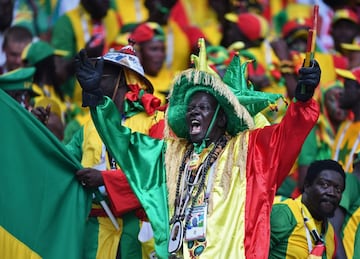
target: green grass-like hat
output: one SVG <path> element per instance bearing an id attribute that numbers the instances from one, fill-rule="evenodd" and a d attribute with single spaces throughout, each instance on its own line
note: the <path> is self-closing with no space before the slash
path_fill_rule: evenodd
<path id="1" fill-rule="evenodd" d="M 237 98 L 227 85 L 217 76 L 215 72 L 211 71 L 206 62 L 206 53 L 204 39 L 199 39 L 200 50 L 199 57 L 192 56 L 196 69 L 189 69 L 182 72 L 175 78 L 169 100 L 169 105 L 167 111 L 167 116 L 168 124 L 177 137 L 189 139 L 189 131 L 186 122 L 186 114 L 188 105 L 192 96 L 197 92 L 203 91 L 208 93 L 215 97 L 227 116 L 227 133 L 233 136 L 242 131 L 253 128 L 254 122 L 250 114 L 245 107 L 240 104 Z"/>

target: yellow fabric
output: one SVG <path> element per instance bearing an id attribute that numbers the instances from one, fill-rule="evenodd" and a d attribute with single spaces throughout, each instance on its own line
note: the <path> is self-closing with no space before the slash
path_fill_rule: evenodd
<path id="1" fill-rule="evenodd" d="M 218 17 L 215 11 L 211 7 L 208 0 L 179 0 L 183 6 L 190 24 L 199 28 L 204 34 L 207 40 L 213 45 L 219 45 L 222 36 L 220 28 L 220 24 L 217 18 Z"/>
<path id="2" fill-rule="evenodd" d="M 245 258 L 245 249 L 244 245 L 245 231 L 245 206 L 239 206 L 239 204 L 245 204 L 246 192 L 246 155 L 244 156 L 244 161 L 238 161 L 234 158 L 240 158 L 242 154 L 247 154 L 248 137 L 248 133 L 243 133 L 236 137 L 231 139 L 226 146 L 219 158 L 215 167 L 213 185 L 208 209 L 206 235 L 207 246 L 199 258 L 214 258 L 213 254 L 221 255 L 221 258 L 236 258 L 238 259 Z M 183 243 L 183 254 L 186 259 L 190 258 L 186 242 Z M 169 198 L 170 212 L 174 210 L 173 203 Z M 183 148 L 179 157 L 184 155 L 185 150 Z M 169 192 L 175 187 L 169 185 Z M 218 243 L 226 244 L 220 248 Z M 230 215 L 240 215 L 235 218 Z M 229 157 L 230 163 L 234 163 L 229 166 Z M 224 168 L 231 168 L 229 171 Z M 225 238 L 228 242 L 223 242 Z M 216 172 L 223 172 L 222 174 Z"/>
<path id="3" fill-rule="evenodd" d="M 91 35 L 92 28 L 92 24 L 90 15 L 80 6 L 68 12 L 66 12 L 73 26 L 74 34 L 76 41 L 77 51 L 79 51 L 86 46 L 86 40 L 90 40 L 85 38 L 85 34 L 84 29 L 82 25 L 83 20 L 86 22 L 89 35 Z M 117 35 L 120 28 L 117 20 L 115 10 L 109 9 L 106 16 L 102 21 L 104 23 L 106 30 L 106 34 L 105 41 L 108 46 L 115 40 Z"/>
<path id="4" fill-rule="evenodd" d="M 88 120 L 84 126 L 84 131 L 83 129 L 84 137 L 84 141 L 82 146 L 83 154 L 81 164 L 85 167 L 91 167 L 100 163 L 103 150 L 102 149 L 102 143 L 101 139 L 99 135 L 92 120 Z M 135 132 L 139 132 L 144 134 L 148 134 L 149 129 L 160 120 L 165 117 L 164 116 L 163 112 L 158 112 L 151 116 L 147 115 L 144 111 L 126 119 L 123 125 L 130 128 Z M 106 155 L 106 161 L 108 166 L 108 160 Z"/>
<path id="5" fill-rule="evenodd" d="M 91 119 L 90 111 L 86 110 L 76 116 L 75 118 L 77 122 L 78 122 L 80 126 L 84 125 L 85 123 Z"/>
<path id="6" fill-rule="evenodd" d="M 267 118 L 260 112 L 261 113 L 256 114 L 254 117 L 255 128 L 263 128 L 263 127 L 271 125 Z"/>
<path id="7" fill-rule="evenodd" d="M 352 72 L 352 71 L 344 69 L 337 69 L 336 72 L 338 75 L 344 78 L 353 80 L 357 80 L 357 79 Z"/>
<path id="8" fill-rule="evenodd" d="M 358 137 L 360 130 L 360 121 L 358 122 L 350 122 L 350 125 L 345 134 L 343 140 L 339 145 L 340 138 L 341 135 L 346 125 L 350 121 L 346 121 L 341 124 L 341 125 L 339 129 L 336 134 L 334 143 L 332 147 L 332 156 L 334 157 L 336 149 L 339 146 L 340 150 L 338 161 L 344 168 L 345 172 L 352 173 L 353 170 L 351 162 L 350 165 L 347 169 L 346 166 L 347 165 L 349 160 L 352 161 L 353 158 L 350 155 L 352 149 L 355 144 L 356 140 Z M 358 144 L 359 148 L 360 144 Z"/>
<path id="9" fill-rule="evenodd" d="M 94 167 L 95 165 L 104 164 L 108 170 L 109 168 L 108 155 L 104 153 L 103 144 L 92 120 L 88 120 L 83 129 L 84 139 L 82 146 L 83 154 L 81 164 L 85 167 Z M 117 218 L 120 228 L 117 232 L 109 218 L 102 217 L 98 217 L 99 223 L 98 245 L 97 258 L 115 258 L 122 231 L 122 227 L 123 223 L 121 218 Z M 134 131 L 139 132 L 144 134 L 148 134 L 149 129 L 164 116 L 162 112 L 159 112 L 149 117 L 144 111 L 125 120 L 124 125 L 130 128 Z M 142 243 L 143 259 L 147 259 L 154 250 L 154 240 L 150 239 L 149 241 Z M 91 208 L 100 208 L 100 206 L 93 203 Z"/>
<path id="10" fill-rule="evenodd" d="M 148 19 L 149 13 L 147 9 L 144 5 L 145 0 L 116 0 L 116 10 L 121 19 L 122 24 L 135 23 L 143 22 L 144 21 Z"/>
<path id="11" fill-rule="evenodd" d="M 334 62 L 334 60 L 332 54 L 328 53 L 315 52 L 315 56 L 314 57 L 318 62 L 322 70 L 327 72 L 321 74 L 320 84 L 322 85 L 326 85 L 332 82 L 336 81 L 337 77 L 335 69 L 336 69 Z M 297 64 L 302 65 L 303 59 L 305 58 L 305 54 L 304 53 L 302 54 L 294 55 L 293 60 L 294 63 Z"/>
<path id="12" fill-rule="evenodd" d="M 190 58 L 191 49 L 189 41 L 186 34 L 182 30 L 177 23 L 170 19 L 167 25 L 162 27 L 167 38 L 166 39 L 167 48 L 169 51 L 169 47 L 172 51 L 171 62 L 166 61 L 166 69 L 170 70 L 173 73 L 187 69 L 189 67 L 190 61 L 189 56 Z"/>
<path id="13" fill-rule="evenodd" d="M 351 216 L 349 220 L 347 222 L 344 229 L 343 230 L 343 239 L 342 239 L 346 254 L 347 258 L 354 258 L 354 244 L 356 236 L 355 235 L 356 232 L 359 227 L 360 221 L 360 206 Z"/>
<path id="14" fill-rule="evenodd" d="M 126 83 L 129 85 L 133 85 L 137 84 L 139 85 L 141 89 L 148 90 L 148 87 L 145 82 L 138 74 L 131 70 L 125 68 L 124 71 L 125 76 L 126 80 Z"/>
<path id="15" fill-rule="evenodd" d="M 166 94 L 163 94 L 170 91 L 170 87 L 174 77 L 174 75 L 171 71 L 167 70 L 163 67 L 160 71 L 158 75 L 156 77 L 148 75 L 146 75 L 146 76 L 152 84 L 154 87 L 154 95 L 161 100 L 162 105 L 166 103 Z"/>
<path id="16" fill-rule="evenodd" d="M 122 234 L 123 225 L 123 221 L 120 217 L 116 219 L 121 229 L 117 231 L 114 227 L 110 219 L 106 217 L 98 217 L 99 225 L 100 225 L 98 237 L 98 250 L 95 258 L 101 258 L 105 259 L 112 258 L 116 258 L 116 254 L 118 249 L 118 245 Z M 150 239 L 149 241 L 142 243 L 142 259 L 148 259 L 150 254 L 154 253 L 154 239 Z M 142 223 L 143 222 L 139 221 L 139 227 L 141 230 Z"/>
<path id="17" fill-rule="evenodd" d="M 312 5 L 306 4 L 293 3 L 289 3 L 286 7 L 286 12 L 288 20 L 293 20 L 297 18 L 311 18 L 313 12 L 312 11 Z"/>
<path id="18" fill-rule="evenodd" d="M 0 253 L 0 258 L 11 258 L 22 259 L 20 258 L 27 259 L 39 259 L 42 257 L 33 251 L 27 246 L 19 240 L 14 236 L 12 235 L 1 226 L 0 227 L 0 242 L 1 246 Z"/>
<path id="19" fill-rule="evenodd" d="M 318 62 L 320 66 L 322 71 L 326 71 L 326 73 L 322 73 L 321 75 L 321 79 L 320 83 L 323 84 L 327 84 L 336 80 L 337 76 L 336 77 L 335 66 L 334 61 L 332 55 L 328 53 L 324 53 L 316 52 L 315 54 L 315 58 Z"/>
<path id="20" fill-rule="evenodd" d="M 301 195 L 294 200 L 288 199 L 282 203 L 287 204 L 291 210 L 296 220 L 297 225 L 288 240 L 288 245 L 287 254 L 286 258 L 308 258 L 309 250 L 306 235 L 306 229 L 304 223 L 303 216 L 301 212 L 302 203 L 301 202 Z M 334 241 L 334 231 L 332 226 L 329 223 L 328 226 L 325 242 L 326 248 L 326 254 L 327 258 L 333 258 L 335 250 Z M 314 220 L 318 233 L 321 233 L 321 228 L 322 222 Z M 316 246 L 314 240 L 310 236 L 312 243 L 312 247 Z M 303 257 L 299 257 L 299 255 L 304 255 Z M 310 215 L 307 211 L 307 215 L 310 216 Z M 291 249 L 288 248 L 291 247 Z"/>
<path id="21" fill-rule="evenodd" d="M 96 258 L 116 258 L 117 250 L 118 250 L 118 246 L 122 232 L 123 226 L 123 222 L 121 218 L 116 219 L 119 225 L 120 229 L 116 230 L 110 219 L 106 217 L 98 217 L 99 224 L 101 227 L 99 228 L 98 241 L 98 248 L 96 256 Z"/>

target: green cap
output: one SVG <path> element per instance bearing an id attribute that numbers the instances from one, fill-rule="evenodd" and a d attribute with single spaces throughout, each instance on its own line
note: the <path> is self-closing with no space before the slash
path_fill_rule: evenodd
<path id="1" fill-rule="evenodd" d="M 23 51 L 21 56 L 22 60 L 27 62 L 27 65 L 34 65 L 48 57 L 52 55 L 65 56 L 69 55 L 67 51 L 61 50 L 56 49 L 46 42 L 41 40 L 35 42 L 33 42 L 27 45 Z"/>
<path id="2" fill-rule="evenodd" d="M 32 90 L 33 76 L 35 72 L 35 68 L 33 67 L 29 67 L 25 68 L 19 68 L 1 75 L 0 76 L 0 89 L 7 90 L 5 91 L 24 90 L 28 90 L 32 92 L 34 92 Z"/>

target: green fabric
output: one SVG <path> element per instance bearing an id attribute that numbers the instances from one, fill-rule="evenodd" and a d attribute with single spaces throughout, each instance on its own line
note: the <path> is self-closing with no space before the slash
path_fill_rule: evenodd
<path id="1" fill-rule="evenodd" d="M 278 195 L 290 198 L 290 196 L 291 198 L 293 193 L 296 188 L 297 184 L 293 177 L 290 175 L 291 176 L 287 176 L 280 186 L 276 193 L 276 195 Z"/>
<path id="2" fill-rule="evenodd" d="M 141 101 L 141 98 L 144 93 L 144 90 L 140 90 L 138 98 L 138 100 L 134 101 L 127 99 L 124 100 L 124 113 L 126 118 L 129 118 L 143 111 L 145 111 L 145 109 Z"/>
<path id="3" fill-rule="evenodd" d="M 138 234 L 140 231 L 139 219 L 138 219 L 135 214 L 135 210 L 122 216 L 123 222 L 123 228 L 119 247 L 121 256 L 121 259 L 142 259 L 142 247 L 140 242 L 138 239 Z"/>
<path id="4" fill-rule="evenodd" d="M 304 142 L 300 153 L 298 159 L 298 163 L 300 166 L 305 165 L 309 165 L 314 161 L 316 160 L 318 150 L 317 149 L 317 139 L 316 135 L 317 125 L 314 125 L 316 126 L 312 129 L 307 137 Z"/>
<path id="5" fill-rule="evenodd" d="M 133 190 L 147 214 L 154 232 L 155 247 L 158 258 L 168 258 L 167 246 L 169 235 L 169 216 L 167 198 L 167 191 L 163 152 L 165 144 L 163 140 L 154 139 L 146 135 L 139 133 L 131 133 L 131 129 L 121 126 L 121 117 L 117 109 L 109 97 L 105 97 L 105 103 L 94 108 L 91 108 L 91 115 L 100 136 L 107 145 L 108 150 L 123 170 Z M 123 143 L 123 146 L 116 146 L 115 143 Z M 104 127 L 109 130 L 103 132 Z"/>
<path id="6" fill-rule="evenodd" d="M 37 11 L 36 15 L 36 19 L 34 21 L 34 13 L 30 3 L 28 0 L 16 0 L 16 9 L 15 16 L 13 20 L 13 25 L 18 25 L 23 26 L 30 30 L 35 37 L 50 30 L 51 25 L 48 21 L 51 19 L 52 11 L 47 8 L 45 3 L 39 3 L 43 1 L 34 1 L 35 7 Z"/>
<path id="7" fill-rule="evenodd" d="M 89 212 L 91 203 L 91 194 L 85 191 L 75 178 L 74 173 L 82 166 L 66 150 L 62 143 L 44 126 L 32 115 L 0 89 L 0 116 L 3 121 L 0 126 L 0 139 L 1 147 L 0 156 L 1 172 L 1 188 L 0 205 L 1 209 L 0 218 L 0 225 L 42 257 L 54 259 L 71 258 L 75 259 L 82 258 L 83 244 L 83 236 L 87 216 Z M 16 251 L 11 251 L 14 255 L 16 258 Z"/>
<path id="8" fill-rule="evenodd" d="M 351 192 L 351 190 L 355 191 L 353 195 L 352 194 L 353 199 L 351 204 L 349 208 L 345 208 L 343 204 L 339 204 L 346 209 L 346 214 L 342 228 L 342 231 L 341 236 L 343 240 L 343 242 L 350 242 L 353 247 L 353 253 L 352 257 L 348 257 L 351 258 L 355 259 L 360 258 L 360 226 L 358 223 L 354 230 L 353 228 L 354 233 L 354 237 L 347 237 L 345 241 L 344 238 L 344 229 L 348 227 L 349 221 L 350 221 L 351 226 L 353 226 L 355 222 L 352 220 L 357 219 L 356 223 L 357 222 L 359 222 L 358 216 L 360 205 L 360 198 L 356 199 L 356 201 L 354 201 L 355 197 L 359 197 L 359 192 L 355 192 L 359 190 L 350 189 L 349 187 L 348 191 Z M 346 174 L 346 184 L 351 183 L 349 182 L 354 182 L 359 185 L 359 182 L 353 174 Z M 345 189 L 344 194 L 348 187 L 347 184 Z M 341 202 L 342 203 L 344 203 L 343 198 Z M 354 218 L 350 220 L 351 216 L 352 217 Z M 353 242 L 352 243 L 352 238 L 354 238 Z M 347 177 L 350 176 L 352 177 Z"/>
<path id="9" fill-rule="evenodd" d="M 89 217 L 86 224 L 86 231 L 85 229 L 86 237 L 84 243 L 84 254 L 82 258 L 83 259 L 96 258 L 97 253 L 98 249 L 98 243 L 99 231 L 100 225 L 97 217 Z"/>
<path id="10" fill-rule="evenodd" d="M 253 116 L 260 112 L 266 108 L 271 105 L 275 105 L 278 99 L 282 98 L 282 94 L 276 94 L 263 92 L 254 90 L 254 86 L 250 83 L 247 82 L 246 73 L 248 62 L 241 64 L 239 55 L 235 55 L 232 60 L 228 67 L 226 72 L 223 78 L 224 83 L 228 85 L 231 90 L 235 95 L 239 101 L 241 105 L 245 106 L 249 113 Z"/>
<path id="11" fill-rule="evenodd" d="M 68 58 L 74 57 L 77 53 L 76 41 L 71 21 L 67 15 L 63 15 L 55 22 L 52 33 L 51 44 L 55 49 L 64 50 L 68 52 Z M 61 87 L 62 91 L 68 96 L 72 99 L 74 96 L 74 91 L 76 80 L 75 76 L 71 76 Z"/>
<path id="12" fill-rule="evenodd" d="M 77 51 L 76 45 L 76 41 L 73 29 L 72 24 L 69 17 L 67 15 L 63 15 L 58 19 L 53 28 L 52 36 L 51 41 L 51 45 L 56 49 L 58 49 L 68 51 L 69 55 L 69 57 L 72 57 L 76 55 Z"/>
<path id="13" fill-rule="evenodd" d="M 351 214 L 355 203 L 356 203 L 360 196 L 360 183 L 358 179 L 355 175 L 347 173 L 346 172 L 345 185 L 345 189 L 343 193 L 342 194 L 342 198 L 340 204 L 340 206 L 344 208 L 346 212 Z"/>
<path id="14" fill-rule="evenodd" d="M 288 205 L 278 203 L 273 205 L 270 218 L 271 231 L 270 248 L 269 258 L 286 258 L 285 254 L 286 255 L 288 243 L 286 241 L 291 235 L 297 224 L 297 221 Z"/>
<path id="15" fill-rule="evenodd" d="M 64 133 L 63 143 L 66 144 L 67 144 L 71 141 L 73 137 L 76 133 L 81 127 L 81 126 L 78 121 L 74 120 L 72 120 L 65 126 Z"/>
<path id="16" fill-rule="evenodd" d="M 330 159 L 332 158 L 331 153 L 331 147 L 324 141 L 320 141 L 318 136 L 317 135 L 317 131 L 319 131 L 319 126 L 315 125 L 305 140 L 300 153 L 299 155 L 298 162 L 299 165 L 310 165 L 313 161 L 318 160 Z"/>
<path id="17" fill-rule="evenodd" d="M 82 151 L 82 147 L 84 135 L 84 131 L 82 126 L 79 125 L 79 128 L 71 135 L 73 136 L 69 136 L 69 140 L 65 143 L 65 138 L 63 141 L 66 145 L 67 150 L 78 160 L 76 161 L 81 161 L 82 159 L 83 152 Z"/>
<path id="18" fill-rule="evenodd" d="M 354 244 L 354 250 L 353 259 L 360 258 L 360 227 L 359 225 L 356 232 L 356 236 Z"/>

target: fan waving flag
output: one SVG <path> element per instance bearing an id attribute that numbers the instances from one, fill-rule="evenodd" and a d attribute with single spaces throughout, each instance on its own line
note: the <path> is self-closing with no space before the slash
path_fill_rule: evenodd
<path id="1" fill-rule="evenodd" d="M 74 173 L 82 166 L 66 150 L 63 144 L 38 120 L 4 92 L 0 89 L 0 117 L 2 121 L 0 125 L 0 141 L 1 145 L 0 154 L 0 174 L 1 178 L 0 185 L 0 258 L 47 258 L 54 259 L 61 258 L 77 259 L 82 258 L 83 237 L 85 228 L 85 224 L 91 205 L 91 193 L 85 191 L 75 178 Z"/>

